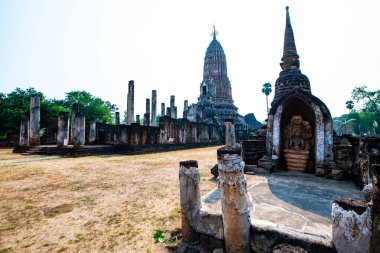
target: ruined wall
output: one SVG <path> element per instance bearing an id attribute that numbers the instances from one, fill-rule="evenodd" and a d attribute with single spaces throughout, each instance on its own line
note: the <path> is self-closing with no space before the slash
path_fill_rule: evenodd
<path id="1" fill-rule="evenodd" d="M 159 143 L 170 143 L 174 144 L 183 143 L 199 143 L 197 142 L 211 143 L 209 142 L 221 143 L 222 139 L 222 136 L 217 125 L 213 125 L 201 123 L 192 122 L 187 119 L 174 119 L 168 116 L 160 117 L 159 124 Z"/>

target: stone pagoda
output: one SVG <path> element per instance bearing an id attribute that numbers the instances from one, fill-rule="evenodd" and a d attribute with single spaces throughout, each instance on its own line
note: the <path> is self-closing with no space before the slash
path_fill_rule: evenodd
<path id="1" fill-rule="evenodd" d="M 204 60 L 204 65 L 203 80 L 200 85 L 200 95 L 197 103 L 190 105 L 187 114 L 187 118 L 191 121 L 212 124 L 216 124 L 220 126 L 224 126 L 224 120 L 227 118 L 233 119 L 237 128 L 246 125 L 242 116 L 238 114 L 238 109 L 234 104 L 232 97 L 231 85 L 227 73 L 227 68 L 226 57 L 222 46 L 216 38 L 218 33 L 214 27 L 212 34 L 213 39 L 207 49 Z"/>
<path id="2" fill-rule="evenodd" d="M 283 56 L 280 65 L 282 69 L 275 84 L 275 93 L 268 116 L 267 125 L 266 150 L 266 155 L 259 162 L 259 166 L 269 170 L 284 169 L 307 172 L 322 175 L 329 166 L 333 160 L 333 128 L 331 115 L 326 105 L 318 98 L 312 95 L 309 79 L 301 72 L 299 58 L 297 51 L 289 13 L 289 8 L 286 6 L 286 21 L 284 41 Z"/>

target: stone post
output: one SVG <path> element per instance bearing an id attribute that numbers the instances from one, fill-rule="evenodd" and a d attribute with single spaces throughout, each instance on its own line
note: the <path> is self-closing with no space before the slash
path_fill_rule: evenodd
<path id="1" fill-rule="evenodd" d="M 177 106 L 175 106 L 171 109 L 173 110 L 172 113 L 174 119 L 177 119 Z"/>
<path id="2" fill-rule="evenodd" d="M 29 128 L 30 126 L 29 135 L 29 145 L 32 146 L 39 146 L 40 144 L 40 97 L 37 95 L 32 95 L 30 98 L 30 118 L 29 122 L 30 122 Z"/>
<path id="3" fill-rule="evenodd" d="M 75 129 L 75 121 L 77 113 L 79 113 L 79 104 L 77 103 L 73 103 L 72 107 L 71 116 L 71 123 L 70 136 L 70 140 L 71 144 L 73 142 L 73 138 Z"/>
<path id="4" fill-rule="evenodd" d="M 176 109 L 174 109 L 175 105 L 175 96 L 173 95 L 171 95 L 170 100 L 170 106 L 171 118 L 175 118 L 174 110 Z"/>
<path id="5" fill-rule="evenodd" d="M 332 241 L 337 253 L 355 253 L 370 252 L 371 238 L 371 209 L 369 204 L 356 200 L 347 198 L 345 199 L 337 199 L 332 206 Z"/>
<path id="6" fill-rule="evenodd" d="M 161 117 L 165 116 L 165 103 L 161 103 Z"/>
<path id="7" fill-rule="evenodd" d="M 60 112 L 58 116 L 58 124 L 57 143 L 57 147 L 67 147 L 69 142 L 69 119 L 70 117 L 69 112 Z"/>
<path id="8" fill-rule="evenodd" d="M 372 232 L 371 241 L 370 252 L 373 253 L 380 253 L 380 164 L 372 164 L 371 166 L 372 178 L 372 183 L 373 187 L 372 194 L 372 200 L 373 204 L 372 209 L 372 218 L 373 216 L 372 225 Z"/>
<path id="9" fill-rule="evenodd" d="M 115 112 L 115 125 L 120 125 L 120 112 Z"/>
<path id="10" fill-rule="evenodd" d="M 152 90 L 151 107 L 151 121 L 150 125 L 152 126 L 156 126 L 157 107 L 157 92 L 156 90 Z"/>
<path id="11" fill-rule="evenodd" d="M 228 146 L 235 146 L 236 144 L 236 139 L 235 134 L 234 123 L 233 119 L 225 119 L 224 123 L 225 127 L 225 145 Z"/>
<path id="12" fill-rule="evenodd" d="M 29 146 L 29 121 L 27 120 L 22 120 L 20 124 L 20 132 L 19 145 L 22 146 Z"/>
<path id="13" fill-rule="evenodd" d="M 150 120 L 150 100 L 148 97 L 146 100 L 146 111 L 144 115 L 144 124 L 145 126 L 149 126 Z"/>
<path id="14" fill-rule="evenodd" d="M 89 132 L 88 141 L 90 144 L 94 144 L 96 140 L 96 120 L 91 120 L 89 124 Z"/>
<path id="15" fill-rule="evenodd" d="M 140 115 L 136 115 L 136 124 L 140 125 Z"/>
<path id="16" fill-rule="evenodd" d="M 187 118 L 188 110 L 188 100 L 184 100 L 184 105 L 183 114 L 183 118 L 187 119 L 185 118 Z"/>
<path id="17" fill-rule="evenodd" d="M 77 114 L 76 112 L 75 120 L 73 123 L 74 127 L 73 138 L 73 145 L 76 147 L 83 146 L 85 143 L 85 117 L 82 112 L 78 112 Z"/>
<path id="18" fill-rule="evenodd" d="M 132 80 L 130 80 L 128 84 L 128 88 L 127 103 L 127 125 L 129 125 L 133 123 L 134 117 L 134 81 Z"/>
<path id="19" fill-rule="evenodd" d="M 198 239 L 198 234 L 191 225 L 191 220 L 194 220 L 196 215 L 201 208 L 200 187 L 199 189 L 200 178 L 200 174 L 197 161 L 193 160 L 186 161 L 181 161 L 179 170 L 180 192 L 180 199 L 182 222 L 182 240 L 187 243 L 197 241 Z"/>
<path id="20" fill-rule="evenodd" d="M 168 107 L 166 109 L 166 115 L 170 117 L 172 117 L 171 113 L 171 109 L 172 108 Z"/>
<path id="21" fill-rule="evenodd" d="M 150 123 L 149 114 L 145 113 L 144 116 L 144 120 L 143 118 L 144 124 L 143 122 L 144 126 L 149 126 Z"/>
<path id="22" fill-rule="evenodd" d="M 219 190 L 221 195 L 221 199 L 223 222 L 225 246 L 227 253 L 246 253 L 250 252 L 250 220 L 247 197 L 246 180 L 244 174 L 244 167 L 245 165 L 241 156 L 241 148 L 237 146 L 230 147 L 226 146 L 217 150 L 219 175 L 218 184 Z"/>

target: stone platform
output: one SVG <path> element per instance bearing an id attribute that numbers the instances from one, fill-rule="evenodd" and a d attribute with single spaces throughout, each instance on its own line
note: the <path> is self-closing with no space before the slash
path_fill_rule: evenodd
<path id="1" fill-rule="evenodd" d="M 331 215 L 333 201 L 338 198 L 347 197 L 361 199 L 360 191 L 352 182 L 346 181 L 337 181 L 317 177 L 314 175 L 298 172 L 279 172 L 271 174 L 246 175 L 248 187 L 248 195 L 250 199 L 250 213 L 252 225 L 259 227 L 273 227 L 274 229 L 299 236 L 313 237 L 320 240 L 330 241 L 332 232 Z M 218 189 L 215 189 L 202 198 L 202 210 L 210 213 L 222 215 L 221 211 L 220 194 Z"/>

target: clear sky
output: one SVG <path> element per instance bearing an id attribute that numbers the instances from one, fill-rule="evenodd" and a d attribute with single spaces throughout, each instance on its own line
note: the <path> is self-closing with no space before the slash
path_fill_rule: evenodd
<path id="1" fill-rule="evenodd" d="M 42 92 L 49 98 L 63 99 L 67 91 L 84 90 L 118 105 L 121 112 L 126 109 L 128 80 L 135 80 L 135 114 L 144 114 L 146 98 L 150 97 L 152 88 L 157 90 L 158 106 L 162 102 L 169 103 L 170 95 L 175 95 L 179 114 L 182 115 L 183 100 L 188 99 L 190 103 L 196 103 L 203 74 L 203 62 L 206 49 L 212 39 L 210 35 L 214 22 L 219 33 L 217 38 L 224 48 L 227 59 L 228 75 L 232 85 L 232 92 L 235 103 L 242 115 L 253 112 L 261 122 L 266 118 L 265 95 L 261 92 L 262 84 L 269 81 L 273 86 L 280 71 L 279 65 L 282 53 L 285 24 L 285 5 L 289 6 L 302 72 L 309 77 L 313 93 L 326 103 L 334 117 L 347 112 L 345 105 L 354 87 L 365 84 L 371 89 L 380 89 L 380 1 L 376 0 L 321 0 L 317 1 L 295 0 L 245 0 L 238 1 L 208 0 L 179 1 L 175 0 L 0 0 L 0 92 L 9 92 L 18 87 L 22 88 L 33 87 Z"/>

